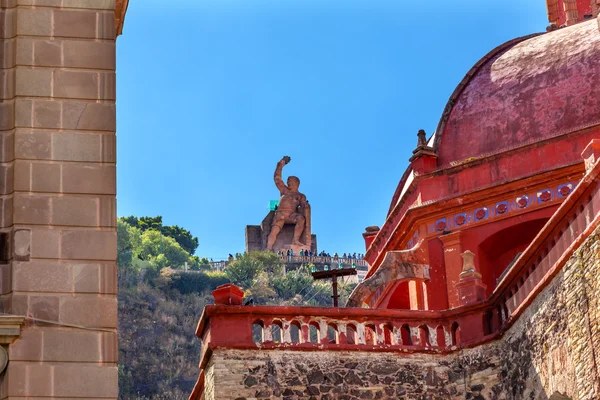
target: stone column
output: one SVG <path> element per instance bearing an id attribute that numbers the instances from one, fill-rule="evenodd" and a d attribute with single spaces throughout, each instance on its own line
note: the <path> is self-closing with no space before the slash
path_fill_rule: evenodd
<path id="1" fill-rule="evenodd" d="M 11 239 L 12 256 L 2 268 L 2 311 L 27 317 L 20 339 L 9 347 L 10 364 L 0 383 L 2 390 L 0 398 L 93 398 L 116 399 L 118 395 L 117 368 L 117 320 L 115 166 L 115 0 L 1 0 L 3 48 L 0 114 L 2 173 L 6 178 L 1 186 L 3 203 L 2 228 Z"/>
<path id="2" fill-rule="evenodd" d="M 442 242 L 444 251 L 444 258 L 446 273 L 447 289 L 449 308 L 455 308 L 460 306 L 456 285 L 459 283 L 459 276 L 462 271 L 463 261 L 461 256 L 462 250 L 462 245 L 461 232 L 459 231 L 445 235 L 439 237 Z"/>

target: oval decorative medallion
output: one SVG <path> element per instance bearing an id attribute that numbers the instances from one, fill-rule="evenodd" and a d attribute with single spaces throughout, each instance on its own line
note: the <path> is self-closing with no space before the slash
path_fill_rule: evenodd
<path id="1" fill-rule="evenodd" d="M 517 200 L 517 204 L 519 208 L 524 208 L 526 207 L 528 202 L 526 197 L 522 197 Z"/>
<path id="2" fill-rule="evenodd" d="M 444 221 L 439 221 L 438 223 L 437 221 L 436 227 L 437 231 L 443 231 L 446 227 L 446 222 Z"/>
<path id="3" fill-rule="evenodd" d="M 457 225 L 463 225 L 465 223 L 465 219 L 466 219 L 464 215 L 459 215 L 455 217 L 455 221 Z"/>
<path id="4" fill-rule="evenodd" d="M 540 194 L 539 198 L 542 202 L 546 202 L 550 200 L 552 196 L 550 191 L 548 189 Z"/>
<path id="5" fill-rule="evenodd" d="M 481 219 L 485 218 L 486 214 L 486 213 L 485 209 L 479 209 L 475 212 L 475 216 L 477 220 L 481 220 Z"/>
<path id="6" fill-rule="evenodd" d="M 559 190 L 559 192 L 562 196 L 566 196 L 571 193 L 571 188 L 569 186 L 565 185 L 566 186 L 562 186 Z"/>
<path id="7" fill-rule="evenodd" d="M 508 209 L 507 205 L 505 203 L 501 203 L 496 206 L 496 209 L 497 213 L 502 214 L 504 214 Z"/>

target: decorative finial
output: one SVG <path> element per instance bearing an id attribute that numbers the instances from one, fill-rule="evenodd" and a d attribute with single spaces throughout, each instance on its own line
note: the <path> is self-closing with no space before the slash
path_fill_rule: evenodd
<path id="1" fill-rule="evenodd" d="M 481 279 L 482 276 L 476 269 L 474 261 L 475 254 L 467 249 L 466 251 L 460 255 L 463 259 L 463 266 L 462 271 L 459 276 L 460 280 L 464 279 L 471 278 Z"/>
<path id="2" fill-rule="evenodd" d="M 475 271 L 474 259 L 475 255 L 474 253 L 468 250 L 465 251 L 465 252 L 460 255 L 463 259 L 463 265 L 462 272 L 470 272 Z"/>
<path id="3" fill-rule="evenodd" d="M 418 137 L 418 147 L 423 147 L 427 145 L 426 137 L 426 133 L 425 130 L 421 129 L 422 130 L 419 130 L 417 135 Z"/>

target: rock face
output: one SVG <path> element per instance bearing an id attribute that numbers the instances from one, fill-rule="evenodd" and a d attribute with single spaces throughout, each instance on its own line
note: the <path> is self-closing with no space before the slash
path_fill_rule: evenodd
<path id="1" fill-rule="evenodd" d="M 388 399 L 504 399 L 508 400 L 529 399 L 539 400 L 558 399 L 573 399 L 586 400 L 600 398 L 600 370 L 596 360 L 600 358 L 600 262 L 598 258 L 598 237 L 595 233 L 584 243 L 549 286 L 545 288 L 501 339 L 484 345 L 447 354 L 351 352 L 331 351 L 302 352 L 285 350 L 245 350 L 215 349 L 205 371 L 205 399 Z"/>

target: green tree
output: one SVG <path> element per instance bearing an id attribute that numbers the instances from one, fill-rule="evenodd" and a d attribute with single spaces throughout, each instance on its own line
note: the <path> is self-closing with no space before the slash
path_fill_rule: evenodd
<path id="1" fill-rule="evenodd" d="M 167 266 L 177 269 L 182 269 L 185 263 L 190 260 L 190 255 L 172 238 L 164 236 L 159 231 L 151 229 L 142 233 L 141 238 L 141 254 L 142 258 L 151 262 L 159 270 Z M 159 257 L 159 255 L 164 255 L 164 257 Z"/>
<path id="2" fill-rule="evenodd" d="M 190 231 L 176 225 L 168 226 L 170 225 L 163 225 L 162 216 L 150 217 L 140 217 L 130 216 L 121 218 L 119 219 L 133 227 L 139 228 L 143 232 L 150 230 L 154 230 L 162 232 L 163 235 L 170 237 L 176 240 L 182 248 L 186 250 L 191 255 L 193 256 L 198 246 L 198 238 L 193 236 Z"/>
<path id="3" fill-rule="evenodd" d="M 245 290 L 249 289 L 257 281 L 259 273 L 264 272 L 265 267 L 261 260 L 254 256 L 255 252 L 250 253 L 245 253 L 228 265 L 225 271 L 227 278 L 233 283 Z"/>
<path id="4" fill-rule="evenodd" d="M 297 270 L 288 272 L 285 276 L 277 276 L 272 279 L 272 286 L 280 298 L 285 301 L 286 300 L 294 299 L 297 295 L 309 293 L 309 290 L 313 287 L 314 281 L 311 275 L 308 273 L 306 268 L 301 268 Z"/>
<path id="5" fill-rule="evenodd" d="M 117 222 L 117 260 L 119 287 L 125 287 L 130 286 L 136 283 L 139 275 L 139 270 L 136 266 L 135 262 L 138 258 L 141 251 L 141 233 L 139 229 L 131 226 L 119 219 Z"/>
<path id="6" fill-rule="evenodd" d="M 161 231 L 163 234 L 176 240 L 182 248 L 186 250 L 190 255 L 194 255 L 199 243 L 197 237 L 192 236 L 191 232 L 187 230 L 176 225 L 166 226 L 162 227 Z"/>

